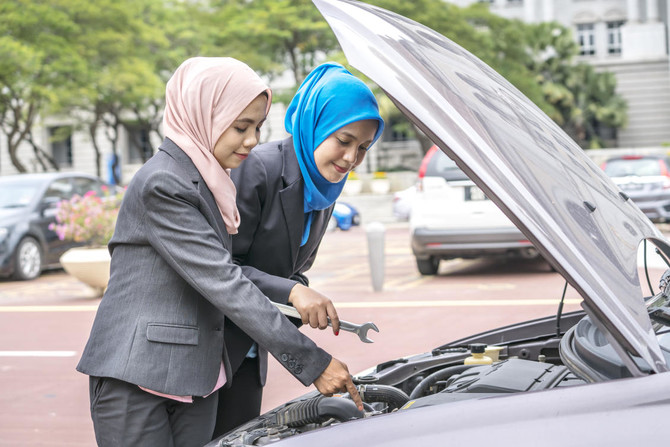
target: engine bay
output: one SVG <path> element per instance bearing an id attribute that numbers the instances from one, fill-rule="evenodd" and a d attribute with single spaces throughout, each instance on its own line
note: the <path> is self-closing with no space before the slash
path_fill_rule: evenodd
<path id="1" fill-rule="evenodd" d="M 408 411 L 423 407 L 448 404 L 469 399 L 484 399 L 506 394 L 539 391 L 629 377 L 630 373 L 599 329 L 582 310 L 503 327 L 444 345 L 430 352 L 394 360 L 380 364 L 353 377 L 364 404 L 364 411 L 360 412 L 348 394 L 331 397 L 325 397 L 314 391 L 274 409 L 242 425 L 207 445 L 222 447 L 267 445 L 295 435 L 357 419 L 375 417 L 390 413 Z M 670 287 L 665 286 L 660 293 L 647 299 L 647 308 L 664 355 L 670 364 Z M 467 364 L 475 350 L 484 352 L 484 364 Z M 640 359 L 632 358 L 644 370 L 645 365 Z"/>

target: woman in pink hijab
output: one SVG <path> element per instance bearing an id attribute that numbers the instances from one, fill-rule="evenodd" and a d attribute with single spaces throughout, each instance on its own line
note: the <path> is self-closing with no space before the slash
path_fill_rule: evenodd
<path id="1" fill-rule="evenodd" d="M 231 58 L 197 58 L 186 60 L 167 83 L 164 125 L 166 137 L 156 154 L 134 176 L 128 187 L 109 248 L 112 257 L 109 283 L 96 315 L 91 333 L 77 369 L 90 377 L 91 412 L 98 446 L 202 446 L 212 438 L 219 389 L 230 385 L 231 367 L 229 358 L 243 332 L 249 335 L 306 386 L 314 384 L 321 393 L 349 392 L 362 410 L 362 403 L 345 365 L 315 345 L 284 317 L 257 287 L 251 283 L 231 260 L 230 234 L 235 234 L 241 221 L 235 203 L 235 189 L 228 172 L 241 164 L 256 144 L 271 103 L 271 91 L 249 66 Z"/>

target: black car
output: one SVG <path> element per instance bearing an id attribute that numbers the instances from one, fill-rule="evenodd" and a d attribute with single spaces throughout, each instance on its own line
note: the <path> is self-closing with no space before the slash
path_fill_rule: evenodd
<path id="1" fill-rule="evenodd" d="M 49 230 L 49 225 L 54 222 L 58 201 L 72 198 L 75 194 L 82 195 L 89 191 L 94 191 L 102 197 L 105 183 L 97 177 L 81 173 L 38 173 L 4 176 L 0 177 L 0 276 L 23 280 L 33 279 L 39 276 L 44 269 L 59 267 L 59 258 L 67 250 L 78 244 L 70 241 L 61 241 L 53 230 Z"/>
<path id="2" fill-rule="evenodd" d="M 466 50 L 432 30 L 392 12 L 352 0 L 313 0 L 335 33 L 349 62 L 378 86 L 508 216 L 574 290 L 581 294 L 583 311 L 557 314 L 426 348 L 426 353 L 386 361 L 354 376 L 366 407 L 361 413 L 347 396 L 331 397 L 309 394 L 280 406 L 235 429 L 208 445 L 215 446 L 277 445 L 283 447 L 345 445 L 389 447 L 404 446 L 629 446 L 665 444 L 664 416 L 670 413 L 670 273 L 655 272 L 660 287 L 645 298 L 638 268 L 638 249 L 642 243 L 654 243 L 662 260 L 670 261 L 670 243 L 644 214 L 559 127 L 506 80 Z M 467 359 L 479 356 L 482 364 L 471 364 Z M 487 347 L 492 356 L 480 355 Z M 545 292 L 561 296 L 561 290 Z"/>

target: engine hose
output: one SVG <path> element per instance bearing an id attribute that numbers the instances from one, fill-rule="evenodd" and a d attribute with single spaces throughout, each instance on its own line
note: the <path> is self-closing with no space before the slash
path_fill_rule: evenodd
<path id="1" fill-rule="evenodd" d="M 360 385 L 358 388 L 359 394 L 364 402 L 382 402 L 389 405 L 389 411 L 391 411 L 401 407 L 409 400 L 409 396 L 406 393 L 399 389 L 389 385 L 381 385 L 370 384 L 366 385 Z"/>
<path id="2" fill-rule="evenodd" d="M 456 365 L 439 370 L 431 374 L 422 380 L 412 391 L 409 397 L 410 400 L 418 398 L 422 396 L 425 390 L 434 385 L 437 381 L 445 379 L 455 374 L 459 374 L 475 365 Z"/>
<path id="3" fill-rule="evenodd" d="M 277 424 L 284 425 L 291 427 L 300 427 L 312 423 L 320 423 L 332 418 L 336 419 L 342 422 L 363 417 L 364 413 L 358 410 L 355 403 L 351 400 L 342 398 L 318 396 L 311 399 L 295 403 L 277 412 L 276 415 Z"/>

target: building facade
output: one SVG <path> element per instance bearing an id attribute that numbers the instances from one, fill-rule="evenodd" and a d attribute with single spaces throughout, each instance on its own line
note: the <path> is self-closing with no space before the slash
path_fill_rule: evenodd
<path id="1" fill-rule="evenodd" d="M 614 73 L 617 79 L 617 91 L 628 103 L 628 125 L 617 133 L 617 146 L 623 148 L 634 148 L 670 145 L 670 71 L 668 26 L 670 13 L 666 0 L 447 0 L 462 7 L 477 2 L 490 4 L 491 11 L 506 18 L 517 19 L 530 23 L 555 21 L 571 29 L 580 48 L 579 58 L 600 70 Z"/>

